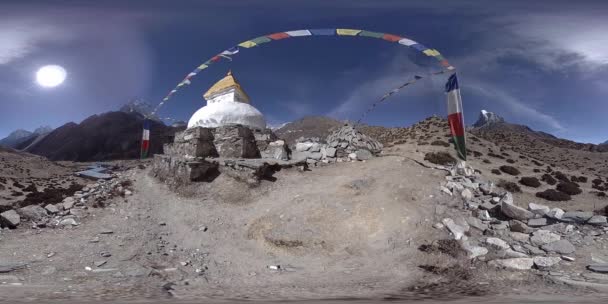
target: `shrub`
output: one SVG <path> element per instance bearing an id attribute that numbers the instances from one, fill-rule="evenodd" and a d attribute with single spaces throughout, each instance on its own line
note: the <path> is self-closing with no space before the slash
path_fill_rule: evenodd
<path id="1" fill-rule="evenodd" d="M 532 172 L 539 173 L 542 171 L 540 169 L 536 168 L 532 170 L 534 171 Z"/>
<path id="2" fill-rule="evenodd" d="M 491 161 L 487 159 L 483 159 L 483 163 L 490 164 L 491 164 Z"/>
<path id="3" fill-rule="evenodd" d="M 507 159 L 506 162 L 511 164 L 515 163 L 515 160 L 511 159 Z"/>
<path id="4" fill-rule="evenodd" d="M 533 163 L 538 166 L 543 166 L 543 164 L 535 160 L 532 160 Z"/>
<path id="5" fill-rule="evenodd" d="M 502 172 L 512 175 L 514 175 L 515 176 L 520 174 L 520 171 L 516 168 L 511 166 L 505 165 L 504 165 L 499 168 Z"/>
<path id="6" fill-rule="evenodd" d="M 475 157 L 479 157 L 483 156 L 483 153 L 477 151 L 473 151 L 474 158 Z"/>
<path id="7" fill-rule="evenodd" d="M 449 165 L 454 164 L 458 161 L 448 153 L 446 152 L 430 152 L 425 155 L 425 160 L 435 164 L 442 165 Z"/>
<path id="8" fill-rule="evenodd" d="M 561 192 L 571 195 L 576 195 L 582 193 L 582 191 L 579 187 L 578 184 L 571 182 L 561 182 L 557 185 L 556 189 Z"/>
<path id="9" fill-rule="evenodd" d="M 431 145 L 435 146 L 439 146 L 448 147 L 450 146 L 450 144 L 444 141 L 438 140 L 431 142 Z"/>
<path id="10" fill-rule="evenodd" d="M 605 192 L 599 191 L 601 192 L 597 192 L 596 195 L 599 197 L 605 197 L 607 196 Z M 607 209 L 608 211 L 608 208 Z"/>
<path id="11" fill-rule="evenodd" d="M 535 177 L 522 177 L 519 181 L 520 184 L 531 187 L 536 188 L 540 187 L 541 185 L 540 181 Z"/>
<path id="12" fill-rule="evenodd" d="M 494 153 L 492 152 L 491 152 L 487 154 L 488 156 L 501 159 L 505 159 L 506 158 L 502 156 Z"/>
<path id="13" fill-rule="evenodd" d="M 564 182 L 568 182 L 570 181 L 567 176 L 560 171 L 555 171 L 553 174 L 557 180 L 563 181 Z"/>
<path id="14" fill-rule="evenodd" d="M 541 180 L 545 182 L 550 185 L 555 185 L 557 182 L 557 180 L 550 175 L 548 174 L 543 174 L 541 178 Z"/>
<path id="15" fill-rule="evenodd" d="M 578 182 L 585 183 L 589 180 L 584 176 L 578 176 L 580 177 L 575 176 L 571 176 L 570 180 L 573 182 Z"/>
<path id="16" fill-rule="evenodd" d="M 497 186 L 502 188 L 510 192 L 516 193 L 522 192 L 520 187 L 516 183 L 503 180 L 500 180 L 497 184 Z"/>
<path id="17" fill-rule="evenodd" d="M 540 192 L 536 192 L 536 197 L 542 198 L 551 201 L 566 201 L 571 200 L 571 196 L 567 194 L 553 189 L 547 189 L 547 190 Z"/>
<path id="18" fill-rule="evenodd" d="M 603 181 L 600 178 L 596 178 L 592 180 L 592 184 L 594 185 L 598 185 L 602 184 Z"/>
<path id="19" fill-rule="evenodd" d="M 500 175 L 502 174 L 500 170 L 496 169 L 492 169 L 491 172 L 492 173 L 496 175 Z"/>

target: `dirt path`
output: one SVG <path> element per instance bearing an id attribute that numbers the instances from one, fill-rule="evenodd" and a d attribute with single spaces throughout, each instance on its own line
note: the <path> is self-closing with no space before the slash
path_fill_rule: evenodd
<path id="1" fill-rule="evenodd" d="M 71 229 L 21 229 L 4 233 L 0 253 L 3 263 L 28 263 L 28 268 L 2 276 L 7 284 L 0 285 L 1 289 L 15 295 L 61 299 L 79 297 L 93 298 L 143 296 L 169 296 L 162 284 L 171 283 L 171 293 L 181 298 L 218 297 L 284 297 L 288 298 L 366 296 L 391 293 L 415 281 L 418 275 L 415 259 L 419 254 L 417 246 L 429 238 L 432 208 L 425 208 L 431 203 L 439 175 L 400 157 L 384 157 L 370 162 L 346 163 L 332 167 L 318 168 L 311 172 L 285 171 L 278 173 L 276 182 L 266 182 L 258 188 L 250 189 L 226 177 L 220 177 L 213 183 L 201 185 L 191 197 L 179 197 L 138 169 L 131 173 L 135 181 L 133 196 L 116 200 L 105 209 L 91 209 L 78 226 Z M 416 184 L 403 178 L 405 172 L 416 172 Z M 280 266 L 279 270 L 269 269 L 271 265 Z"/>

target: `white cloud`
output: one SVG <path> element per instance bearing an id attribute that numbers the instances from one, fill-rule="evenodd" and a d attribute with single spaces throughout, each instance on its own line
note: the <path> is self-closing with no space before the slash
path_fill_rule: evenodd
<path id="1" fill-rule="evenodd" d="M 69 38 L 68 32 L 48 24 L 38 21 L 20 18 L 22 19 L 3 19 L 0 23 L 0 39 L 3 43 L 0 46 L 0 65 L 6 64 L 30 54 L 46 42 L 56 42 L 65 40 Z"/>

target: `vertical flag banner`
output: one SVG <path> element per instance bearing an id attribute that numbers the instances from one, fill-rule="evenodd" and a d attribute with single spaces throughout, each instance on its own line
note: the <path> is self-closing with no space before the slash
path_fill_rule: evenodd
<path id="1" fill-rule="evenodd" d="M 445 89 L 447 96 L 448 120 L 457 153 L 462 160 L 466 161 L 466 154 L 465 131 L 464 123 L 462 102 L 456 74 L 454 73 L 449 78 L 446 84 Z"/>
<path id="2" fill-rule="evenodd" d="M 149 150 L 150 132 L 150 121 L 146 119 L 143 124 L 143 132 L 141 146 L 141 159 L 143 159 L 147 158 Z"/>

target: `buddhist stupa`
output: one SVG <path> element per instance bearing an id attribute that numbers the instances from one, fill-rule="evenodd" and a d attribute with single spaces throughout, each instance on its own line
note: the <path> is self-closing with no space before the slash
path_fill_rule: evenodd
<path id="1" fill-rule="evenodd" d="M 213 85 L 203 96 L 208 104 L 196 111 L 190 119 L 188 123 L 188 128 L 198 127 L 213 128 L 229 125 L 239 124 L 254 129 L 262 130 L 266 128 L 266 122 L 264 117 L 261 112 L 251 105 L 249 97 L 244 91 L 241 86 L 233 76 L 230 70 L 225 77 Z"/>

